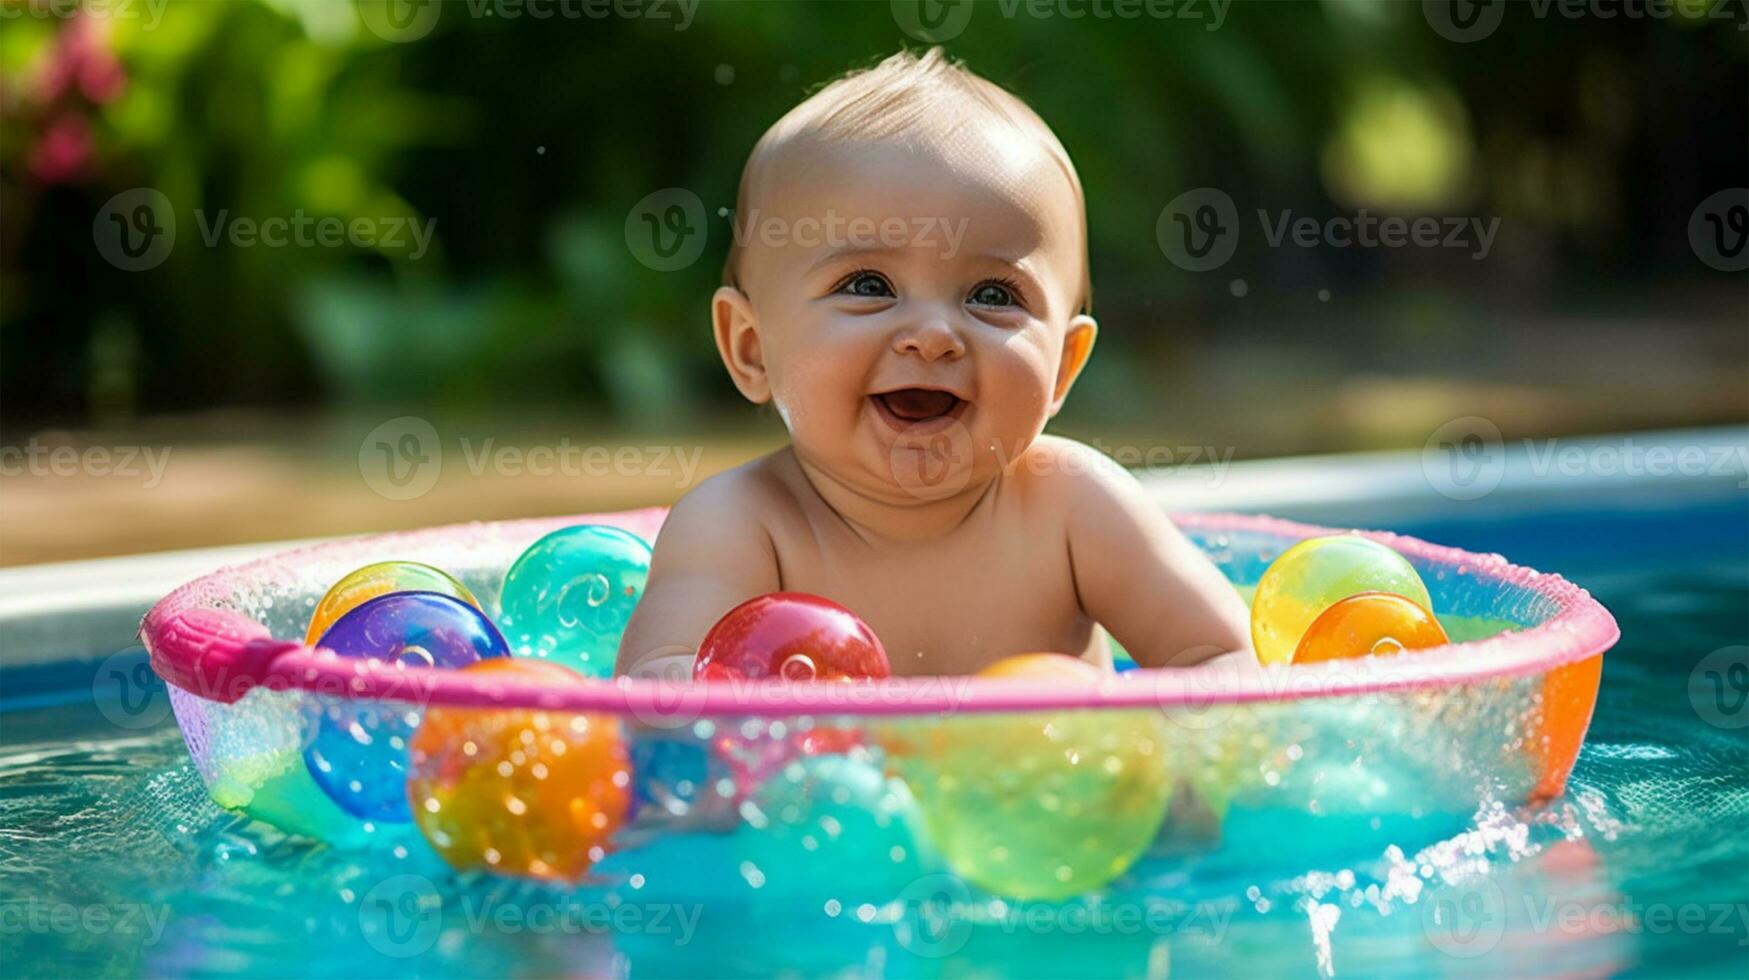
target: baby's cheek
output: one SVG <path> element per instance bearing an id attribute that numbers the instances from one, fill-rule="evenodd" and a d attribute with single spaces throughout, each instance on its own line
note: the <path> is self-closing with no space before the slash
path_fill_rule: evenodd
<path id="1" fill-rule="evenodd" d="M 1022 428 L 1033 426 L 1047 413 L 1054 385 L 1055 357 L 1038 342 L 1021 341 L 1009 347 L 997 367 L 999 375 L 991 387 L 1000 401 L 1010 424 Z"/>

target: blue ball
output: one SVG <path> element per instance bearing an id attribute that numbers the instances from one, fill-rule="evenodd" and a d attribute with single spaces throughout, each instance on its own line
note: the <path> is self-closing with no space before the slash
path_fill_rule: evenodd
<path id="1" fill-rule="evenodd" d="M 361 818 L 385 822 L 405 822 L 411 819 L 405 784 L 409 767 L 408 743 L 422 718 L 421 709 L 405 703 L 313 697 L 312 741 L 304 753 L 305 764 L 316 783 L 344 810 Z M 509 656 L 508 646 L 493 624 L 476 608 L 451 596 L 426 592 L 400 592 L 373 598 L 339 617 L 317 644 L 342 656 L 384 660 L 421 667 L 460 668 L 485 658 Z"/>
<path id="2" fill-rule="evenodd" d="M 650 545 L 629 532 L 610 526 L 578 525 L 557 530 L 539 539 L 516 560 L 505 576 L 500 597 L 500 621 L 517 654 L 551 660 L 588 677 L 611 677 L 620 641 L 630 617 L 644 591 L 651 557 Z"/>

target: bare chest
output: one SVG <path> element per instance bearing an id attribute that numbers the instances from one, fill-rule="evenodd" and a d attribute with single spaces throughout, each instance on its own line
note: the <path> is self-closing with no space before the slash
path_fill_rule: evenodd
<path id="1" fill-rule="evenodd" d="M 823 595 L 852 609 L 878 633 L 886 649 L 895 675 L 970 674 L 1007 655 L 1046 651 L 1083 655 L 1094 640 L 1093 624 L 1080 609 L 1067 550 L 1062 534 L 992 521 L 933 541 L 869 544 L 843 528 L 793 529 L 787 534 L 773 534 L 783 589 Z"/>

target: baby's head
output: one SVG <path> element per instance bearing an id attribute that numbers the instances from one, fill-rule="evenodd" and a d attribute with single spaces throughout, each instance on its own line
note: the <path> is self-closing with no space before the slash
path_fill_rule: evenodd
<path id="1" fill-rule="evenodd" d="M 859 492 L 896 503 L 944 497 L 984 482 L 1026 449 L 1060 407 L 1093 343 L 1084 204 L 1079 179 L 1064 149 L 1046 125 L 1019 99 L 933 50 L 919 57 L 905 52 L 828 85 L 779 119 L 755 146 L 743 173 L 734 222 L 736 239 L 712 310 L 717 344 L 739 390 L 753 402 L 773 401 L 802 460 Z"/>

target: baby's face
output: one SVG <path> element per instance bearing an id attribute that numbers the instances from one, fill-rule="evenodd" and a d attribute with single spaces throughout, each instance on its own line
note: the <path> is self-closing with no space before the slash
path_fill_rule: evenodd
<path id="1" fill-rule="evenodd" d="M 812 143 L 786 148 L 761 174 L 748 213 L 736 216 L 744 248 L 738 276 L 755 321 L 768 389 L 802 459 L 866 494 L 898 503 L 941 498 L 983 483 L 1024 451 L 1058 408 L 1092 340 L 1092 320 L 1078 315 L 1084 250 L 1078 206 L 1069 178 L 1037 141 L 993 125 L 963 127 L 936 143 Z"/>

